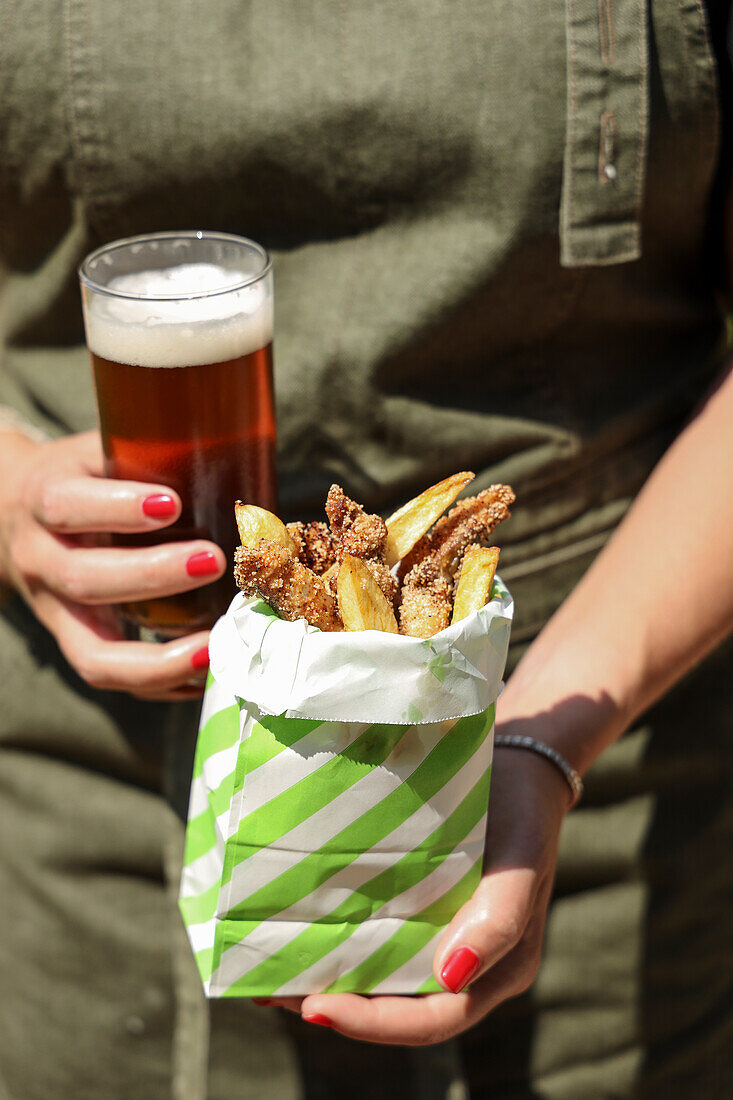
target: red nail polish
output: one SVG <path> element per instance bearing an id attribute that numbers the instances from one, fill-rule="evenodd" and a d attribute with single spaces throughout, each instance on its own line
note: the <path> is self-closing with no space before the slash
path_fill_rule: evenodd
<path id="1" fill-rule="evenodd" d="M 207 669 L 209 664 L 209 653 L 208 646 L 205 646 L 194 652 L 191 658 L 191 664 L 194 670 L 198 671 Z"/>
<path id="2" fill-rule="evenodd" d="M 191 556 L 186 563 L 186 570 L 189 576 L 194 577 L 208 576 L 213 574 L 217 574 L 220 571 L 217 556 L 211 551 L 203 551 Z"/>
<path id="3" fill-rule="evenodd" d="M 327 1017 L 319 1013 L 310 1013 L 312 1014 L 303 1015 L 303 1020 L 309 1023 L 331 1028 L 334 1026 L 333 1022 Z"/>
<path id="4" fill-rule="evenodd" d="M 270 998 L 256 997 L 251 998 L 253 1004 L 260 1006 L 269 1006 L 273 1003 Z"/>
<path id="5" fill-rule="evenodd" d="M 165 519 L 170 518 L 176 513 L 177 507 L 175 500 L 168 494 L 159 493 L 150 495 L 143 500 L 142 507 L 143 512 L 147 517 L 155 519 Z"/>
<path id="6" fill-rule="evenodd" d="M 441 979 L 451 992 L 458 993 L 463 990 L 480 965 L 480 959 L 476 952 L 468 947 L 462 947 L 450 956 L 441 973 Z"/>

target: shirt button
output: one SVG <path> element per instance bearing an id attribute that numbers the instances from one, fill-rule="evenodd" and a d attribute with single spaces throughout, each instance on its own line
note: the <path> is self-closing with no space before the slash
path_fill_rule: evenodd
<path id="1" fill-rule="evenodd" d="M 133 1035 L 140 1035 L 144 1033 L 145 1029 L 145 1022 L 141 1016 L 133 1014 L 129 1016 L 125 1019 L 125 1027 L 128 1032 Z"/>

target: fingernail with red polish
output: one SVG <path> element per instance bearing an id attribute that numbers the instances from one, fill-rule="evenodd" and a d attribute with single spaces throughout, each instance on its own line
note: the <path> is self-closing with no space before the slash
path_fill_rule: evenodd
<path id="1" fill-rule="evenodd" d="M 186 563 L 186 570 L 189 576 L 194 577 L 208 576 L 219 572 L 219 563 L 216 555 L 211 551 L 203 551 L 191 556 Z"/>
<path id="2" fill-rule="evenodd" d="M 259 1006 L 269 1006 L 272 1004 L 272 1000 L 268 998 L 254 997 L 251 999 L 253 1003 Z"/>
<path id="3" fill-rule="evenodd" d="M 451 992 L 458 993 L 463 990 L 480 965 L 480 959 L 476 952 L 467 947 L 462 947 L 450 956 L 441 973 L 441 980 Z"/>
<path id="4" fill-rule="evenodd" d="M 157 519 L 165 519 L 170 518 L 176 513 L 177 507 L 175 500 L 168 494 L 159 493 L 150 495 L 143 500 L 142 507 L 143 513 L 150 518 Z"/>
<path id="5" fill-rule="evenodd" d="M 330 1028 L 334 1026 L 333 1021 L 324 1015 L 317 1013 L 313 1013 L 311 1014 L 303 1015 L 302 1019 L 306 1022 Z"/>
<path id="6" fill-rule="evenodd" d="M 209 664 L 209 653 L 208 646 L 205 646 L 194 652 L 191 658 L 191 664 L 194 670 L 198 671 L 207 669 Z"/>

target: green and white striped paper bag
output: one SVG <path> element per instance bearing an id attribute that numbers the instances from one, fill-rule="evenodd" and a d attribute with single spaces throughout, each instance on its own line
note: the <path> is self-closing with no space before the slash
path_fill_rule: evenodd
<path id="1" fill-rule="evenodd" d="M 208 997 L 296 995 L 319 991 L 415 993 L 439 989 L 432 975 L 432 958 L 443 928 L 476 887 L 480 875 L 491 769 L 494 709 L 506 658 L 513 606 L 508 590 L 497 580 L 490 604 L 427 641 L 376 632 L 324 633 L 304 622 L 282 622 L 264 602 L 237 596 L 210 636 L 211 670 L 201 718 L 190 801 L 180 905 Z"/>

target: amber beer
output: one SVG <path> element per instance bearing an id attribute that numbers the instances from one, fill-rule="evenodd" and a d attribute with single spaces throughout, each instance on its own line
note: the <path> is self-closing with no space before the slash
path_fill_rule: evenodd
<path id="1" fill-rule="evenodd" d="M 143 271 L 129 270 L 108 280 L 104 293 L 84 293 L 87 339 L 91 355 L 107 476 L 159 483 L 176 489 L 184 505 L 180 519 L 170 527 L 148 534 L 111 536 L 115 545 L 144 546 L 172 540 L 209 539 L 220 546 L 230 562 L 238 539 L 232 504 L 238 498 L 276 510 L 275 425 L 272 378 L 272 297 L 269 265 L 261 249 L 259 259 L 268 269 L 252 281 L 240 260 L 238 269 L 222 267 L 219 251 L 215 261 L 201 261 L 194 246 L 194 255 L 173 266 L 144 270 L 147 253 L 140 260 Z M 233 586 L 229 570 L 218 582 L 178 595 L 123 605 L 122 615 L 136 627 L 169 637 L 210 626 L 231 601 Z"/>

